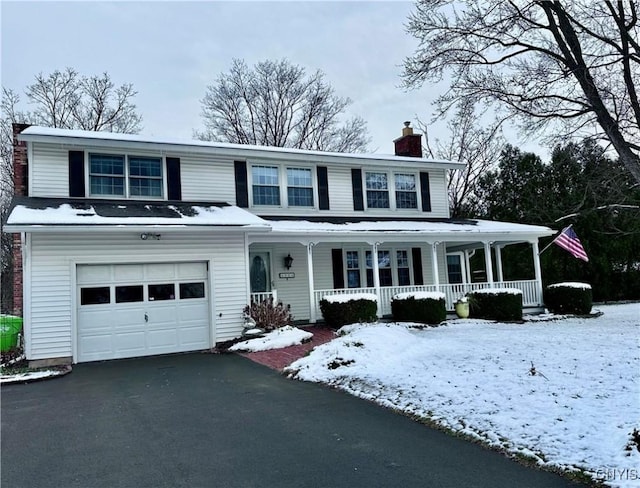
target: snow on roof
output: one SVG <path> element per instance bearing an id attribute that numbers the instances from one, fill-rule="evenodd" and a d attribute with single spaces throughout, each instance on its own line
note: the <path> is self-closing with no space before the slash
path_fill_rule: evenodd
<path id="1" fill-rule="evenodd" d="M 427 220 L 367 221 L 358 221 L 341 223 L 321 222 L 313 222 L 305 220 L 269 220 L 273 233 L 292 234 L 319 234 L 342 233 L 385 233 L 408 234 L 526 234 L 537 236 L 553 235 L 554 231 L 547 227 L 503 222 L 480 220 Z"/>
<path id="2" fill-rule="evenodd" d="M 247 151 L 259 154 L 283 154 L 329 158 L 372 160 L 420 163 L 429 163 L 454 168 L 462 168 L 465 164 L 460 162 L 380 154 L 343 153 L 312 150 L 230 143 L 149 136 L 137 134 L 124 134 L 111 132 L 75 130 L 35 126 L 30 126 L 19 135 L 19 140 L 27 141 L 31 140 L 54 139 L 60 138 L 65 139 L 82 139 L 96 144 L 102 142 L 138 143 L 150 145 L 181 146 L 186 150 L 193 148 L 216 150 L 226 150 L 238 152 Z"/>
<path id="3" fill-rule="evenodd" d="M 56 199 L 18 198 L 6 222 L 7 227 L 16 226 L 77 226 L 96 225 L 129 226 L 223 226 L 260 228 L 269 229 L 268 223 L 259 217 L 241 208 L 223 203 L 158 202 L 94 200 L 88 201 L 79 201 Z"/>

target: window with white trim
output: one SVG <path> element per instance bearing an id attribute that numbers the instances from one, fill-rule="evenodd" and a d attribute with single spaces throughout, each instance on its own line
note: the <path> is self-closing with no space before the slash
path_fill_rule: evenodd
<path id="1" fill-rule="evenodd" d="M 313 188 L 312 173 L 310 168 L 287 168 L 287 200 L 288 206 L 303 207 L 314 207 Z"/>
<path id="2" fill-rule="evenodd" d="M 417 209 L 418 207 L 416 178 L 416 174 L 394 173 L 395 187 L 395 192 L 396 208 L 401 209 Z"/>
<path id="3" fill-rule="evenodd" d="M 396 265 L 398 282 L 398 286 L 405 286 L 411 284 L 411 277 L 410 270 L 409 255 L 407 250 L 396 250 Z"/>
<path id="4" fill-rule="evenodd" d="M 346 263 L 347 285 L 348 288 L 358 288 L 361 286 L 360 279 L 360 272 L 359 255 L 358 251 L 346 251 Z"/>
<path id="5" fill-rule="evenodd" d="M 279 168 L 276 166 L 267 166 L 255 165 L 251 167 L 252 175 L 252 193 L 254 205 L 279 206 L 281 202 L 280 197 L 279 174 Z"/>
<path id="6" fill-rule="evenodd" d="M 130 197 L 163 198 L 163 183 L 162 158 L 156 157 L 127 156 L 122 155 L 89 153 L 89 189 L 91 196 L 112 197 Z"/>
<path id="7" fill-rule="evenodd" d="M 367 208 L 390 208 L 388 177 L 387 173 L 381 172 L 372 172 L 366 171 L 365 176 L 366 192 Z"/>
<path id="8" fill-rule="evenodd" d="M 446 255 L 447 262 L 448 284 L 461 284 L 466 282 L 465 275 L 465 269 L 464 264 L 463 257 L 462 253 L 452 253 Z"/>

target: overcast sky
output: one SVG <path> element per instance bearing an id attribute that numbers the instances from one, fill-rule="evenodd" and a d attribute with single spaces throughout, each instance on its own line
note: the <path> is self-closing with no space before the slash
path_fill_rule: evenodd
<path id="1" fill-rule="evenodd" d="M 86 76 L 108 71 L 116 84 L 132 83 L 138 92 L 135 102 L 143 118 L 143 134 L 191 139 L 194 129 L 202 129 L 200 102 L 208 85 L 222 72 L 228 71 L 233 58 L 241 58 L 251 65 L 260 60 L 286 58 L 311 72 L 320 68 L 338 95 L 354 100 L 348 111 L 348 116 L 361 116 L 368 124 L 371 152 L 393 153 L 393 139 L 399 137 L 404 120 L 429 120 L 432 100 L 446 87 L 430 86 L 407 92 L 399 87 L 402 60 L 413 53 L 418 42 L 405 32 L 404 25 L 414 3 L 406 1 L 380 2 L 216 2 L 177 2 L 11 1 L 1 0 L 1 67 L 2 85 L 20 92 L 32 82 L 35 74 L 72 67 Z M 446 137 L 443 124 L 432 128 L 430 137 Z"/>

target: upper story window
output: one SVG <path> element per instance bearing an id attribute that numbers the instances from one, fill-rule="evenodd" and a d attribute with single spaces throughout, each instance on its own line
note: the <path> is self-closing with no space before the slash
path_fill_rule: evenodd
<path id="1" fill-rule="evenodd" d="M 90 178 L 90 189 L 91 195 L 112 196 L 125 196 L 125 156 L 113 155 L 90 154 L 90 168 L 89 172 Z"/>
<path id="2" fill-rule="evenodd" d="M 381 172 L 367 172 L 365 173 L 367 208 L 390 208 L 388 180 L 388 174 Z"/>
<path id="3" fill-rule="evenodd" d="M 141 157 L 135 157 L 129 156 L 129 180 L 130 196 L 162 197 L 162 163 L 159 158 Z"/>
<path id="4" fill-rule="evenodd" d="M 415 174 L 409 173 L 393 173 L 365 171 L 366 201 L 367 209 L 418 209 L 417 178 Z"/>
<path id="5" fill-rule="evenodd" d="M 278 167 L 272 166 L 252 166 L 252 177 L 253 205 L 263 205 L 280 206 L 279 170 Z"/>
<path id="6" fill-rule="evenodd" d="M 312 175 L 311 169 L 305 168 L 287 168 L 287 200 L 289 206 L 293 206 L 314 207 Z"/>
<path id="7" fill-rule="evenodd" d="M 163 194 L 162 158 L 130 156 L 107 154 L 89 154 L 89 184 L 91 196 L 126 197 L 138 197 L 161 198 Z"/>
<path id="8" fill-rule="evenodd" d="M 396 208 L 401 209 L 418 209 L 417 198 L 417 193 L 416 176 L 413 174 L 407 174 L 398 173 L 394 174 L 395 184 L 395 188 Z"/>

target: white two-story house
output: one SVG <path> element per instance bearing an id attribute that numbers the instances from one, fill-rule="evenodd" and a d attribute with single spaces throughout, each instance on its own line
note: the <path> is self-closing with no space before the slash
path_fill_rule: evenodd
<path id="1" fill-rule="evenodd" d="M 272 296 L 289 307 L 296 320 L 313 323 L 322 319 L 318 303 L 325 294 L 369 292 L 378 295 L 378 315 L 388 315 L 393 294 L 415 290 L 444 291 L 449 310 L 458 297 L 471 289 L 500 286 L 521 288 L 525 307 L 542 306 L 542 283 L 538 254 L 538 238 L 554 233 L 549 228 L 512 223 L 449 219 L 447 200 L 447 174 L 463 167 L 460 163 L 422 158 L 420 137 L 407 125 L 395 143 L 396 156 L 335 153 L 196 141 L 180 141 L 110 133 L 17 126 L 14 163 L 16 197 L 3 231 L 14 233 L 16 271 L 15 312 L 23 316 L 26 359 L 38 363 L 80 362 L 207 349 L 240 336 L 244 328 L 243 309 L 248 302 Z M 506 245 L 530 242 L 535 273 L 528 281 L 504 282 L 500 250 Z M 469 256 L 480 248 L 485 250 L 486 282 L 471 283 Z"/>

